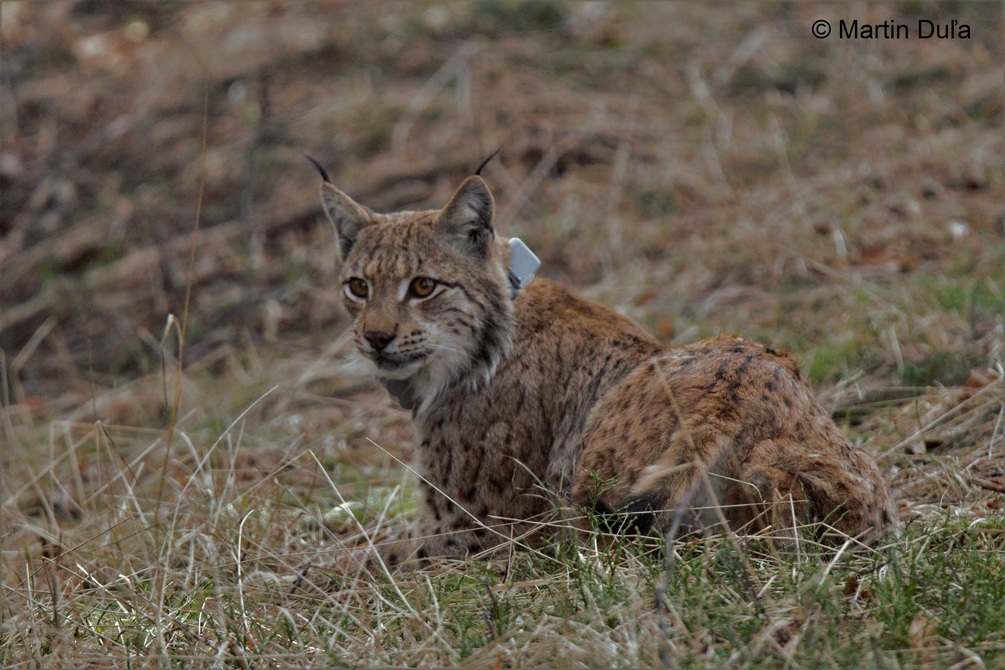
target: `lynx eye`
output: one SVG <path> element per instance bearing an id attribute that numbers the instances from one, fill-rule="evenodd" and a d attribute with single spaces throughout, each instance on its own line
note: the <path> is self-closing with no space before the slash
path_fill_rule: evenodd
<path id="1" fill-rule="evenodd" d="M 419 298 L 425 298 L 430 296 L 433 292 L 438 284 L 435 280 L 427 277 L 418 277 L 413 279 L 409 287 L 409 294 L 414 297 Z"/>
<path id="2" fill-rule="evenodd" d="M 351 277 L 345 284 L 351 296 L 360 299 L 364 299 L 368 297 L 369 291 L 369 286 L 366 280 L 356 277 Z"/>

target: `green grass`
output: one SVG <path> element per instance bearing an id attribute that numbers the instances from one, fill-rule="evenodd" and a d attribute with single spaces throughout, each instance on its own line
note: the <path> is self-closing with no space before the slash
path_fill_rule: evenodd
<path id="1" fill-rule="evenodd" d="M 919 361 L 906 361 L 900 373 L 901 382 L 904 386 L 913 387 L 922 387 L 937 384 L 948 386 L 958 386 L 966 382 L 972 369 L 979 367 L 984 361 L 981 357 L 973 354 L 956 352 L 938 351 Z"/>
<path id="2" fill-rule="evenodd" d="M 957 640 L 962 646 L 979 648 L 989 642 L 1002 643 L 1005 629 L 1005 563 L 1002 559 L 1005 546 L 1005 524 L 1000 520 L 968 527 L 949 523 L 936 533 L 926 533 L 904 552 L 896 557 L 888 578 L 876 584 L 876 596 L 879 617 L 894 644 L 909 646 L 911 625 L 920 618 L 933 622 L 938 635 L 945 639 Z M 988 655 L 987 660 L 1002 660 L 1005 649 L 1000 648 Z"/>
<path id="3" fill-rule="evenodd" d="M 364 570 L 352 557 L 367 547 L 366 534 L 377 543 L 417 514 L 411 479 L 381 483 L 309 449 L 287 449 L 270 472 L 248 477 L 241 453 L 256 453 L 281 436 L 256 435 L 254 412 L 243 417 L 206 416 L 204 427 L 183 424 L 179 442 L 200 445 L 194 452 L 176 443 L 170 458 L 165 498 L 154 516 L 163 449 L 137 438 L 57 440 L 50 472 L 35 475 L 39 491 L 73 491 L 79 511 L 71 516 L 48 510 L 56 525 L 24 523 L 5 539 L 2 569 L 5 602 L 0 623 L 0 663 L 5 667 L 74 667 L 81 663 L 255 666 L 270 664 L 299 666 L 642 667 L 889 667 L 948 666 L 977 659 L 986 667 L 1000 667 L 1005 655 L 1005 519 L 930 517 L 910 525 L 902 537 L 876 549 L 818 546 L 809 527 L 796 547 L 779 554 L 760 538 L 686 536 L 675 540 L 669 562 L 662 540 L 564 532 L 538 551 L 506 548 L 489 557 L 440 563 L 420 570 L 385 571 L 378 563 Z M 142 476 L 135 457 L 153 446 L 143 461 L 151 469 Z M 22 506 L 31 496 L 29 486 L 21 495 Z"/>
<path id="4" fill-rule="evenodd" d="M 954 311 L 976 313 L 988 312 L 1001 313 L 1005 310 L 1005 293 L 1000 285 L 994 279 L 962 281 L 943 278 L 929 282 L 933 298 L 942 309 L 949 311 Z"/>
<path id="5" fill-rule="evenodd" d="M 7 431 L 13 468 L 4 509 L 0 666 L 23 668 L 92 665 L 415 667 L 612 667 L 747 668 L 948 667 L 962 662 L 1000 668 L 1005 661 L 1005 524 L 998 500 L 982 488 L 999 457 L 1000 382 L 967 400 L 939 404 L 946 391 L 922 392 L 903 407 L 871 408 L 853 441 L 879 455 L 917 432 L 932 453 L 881 456 L 880 462 L 909 504 L 903 515 L 911 521 L 903 537 L 875 550 L 819 546 L 808 527 L 796 549 L 776 554 L 763 539 L 726 536 L 678 538 L 669 562 L 661 541 L 564 532 L 539 551 L 506 548 L 496 554 L 409 571 L 359 565 L 371 542 L 385 542 L 418 514 L 414 477 L 373 443 L 362 453 L 349 446 L 363 434 L 382 444 L 408 443 L 395 429 L 405 419 L 340 377 L 315 377 L 316 353 L 289 362 L 236 359 L 228 375 L 184 377 L 179 426 L 166 455 L 166 430 L 76 422 L 10 424 Z M 136 382 L 127 401 L 133 418 L 164 401 L 160 375 Z M 168 370 L 168 398 L 173 397 L 174 374 Z"/>
<path id="6" fill-rule="evenodd" d="M 806 376 L 815 383 L 832 382 L 836 381 L 848 374 L 848 372 L 857 368 L 862 354 L 862 348 L 857 341 L 835 342 L 822 344 L 807 355 L 803 364 Z"/>

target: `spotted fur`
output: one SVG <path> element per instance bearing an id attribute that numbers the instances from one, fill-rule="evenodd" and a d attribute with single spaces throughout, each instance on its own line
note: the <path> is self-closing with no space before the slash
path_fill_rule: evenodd
<path id="1" fill-rule="evenodd" d="M 666 524 L 676 508 L 688 509 L 686 522 L 697 529 L 724 525 L 739 531 L 771 529 L 784 537 L 805 521 L 816 520 L 843 534 L 873 541 L 899 528 L 893 498 L 873 461 L 847 443 L 787 355 L 738 337 L 720 337 L 679 348 L 663 346 L 632 321 L 541 278 L 513 297 L 507 278 L 508 246 L 492 230 L 493 199 L 484 181 L 476 175 L 464 181 L 443 210 L 378 214 L 356 203 L 329 183 L 323 185 L 323 205 L 339 236 L 344 301 L 352 317 L 358 357 L 412 413 L 421 442 L 417 454 L 423 505 L 414 552 L 419 556 L 464 556 L 525 533 L 563 504 L 585 505 L 611 518 L 610 527 L 642 529 Z"/>

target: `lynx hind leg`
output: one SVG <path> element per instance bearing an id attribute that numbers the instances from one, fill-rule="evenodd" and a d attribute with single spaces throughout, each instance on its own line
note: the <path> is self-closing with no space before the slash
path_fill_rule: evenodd
<path id="1" fill-rule="evenodd" d="M 800 529 L 811 520 L 810 503 L 800 479 L 791 473 L 767 465 L 753 465 L 744 469 L 741 477 L 743 484 L 743 496 L 751 514 L 749 528 L 750 532 L 765 533 L 772 541 L 782 545 L 788 545 L 795 542 Z"/>
<path id="2" fill-rule="evenodd" d="M 875 466 L 867 457 L 846 444 L 817 453 L 813 445 L 800 444 L 793 440 L 764 440 L 755 444 L 744 463 L 741 478 L 748 483 L 747 494 L 757 496 L 749 502 L 763 510 L 762 521 L 770 524 L 778 537 L 793 537 L 798 527 L 812 521 L 821 522 L 841 535 L 867 542 L 897 533 L 899 526 L 893 500 L 886 484 Z"/>

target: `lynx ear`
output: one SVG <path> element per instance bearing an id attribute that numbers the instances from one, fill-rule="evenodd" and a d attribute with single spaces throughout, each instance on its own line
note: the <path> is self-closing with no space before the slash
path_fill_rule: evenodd
<path id="1" fill-rule="evenodd" d="M 486 258 L 489 245 L 494 236 L 492 224 L 494 209 L 493 198 L 484 180 L 479 176 L 471 176 L 463 182 L 437 217 L 435 225 L 436 230 L 448 238 L 453 245 L 465 253 L 480 259 Z"/>
<path id="2" fill-rule="evenodd" d="M 339 241 L 339 248 L 341 259 L 345 260 L 354 245 L 361 230 L 365 227 L 373 223 L 373 213 L 367 208 L 357 203 L 330 183 L 322 183 L 322 200 L 326 214 L 335 227 Z"/>

